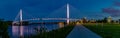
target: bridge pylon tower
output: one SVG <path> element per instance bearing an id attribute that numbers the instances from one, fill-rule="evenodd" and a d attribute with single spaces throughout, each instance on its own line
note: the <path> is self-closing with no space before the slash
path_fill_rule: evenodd
<path id="1" fill-rule="evenodd" d="M 69 24 L 70 20 L 69 21 L 70 16 L 70 12 L 69 5 L 67 2 L 67 24 Z"/>

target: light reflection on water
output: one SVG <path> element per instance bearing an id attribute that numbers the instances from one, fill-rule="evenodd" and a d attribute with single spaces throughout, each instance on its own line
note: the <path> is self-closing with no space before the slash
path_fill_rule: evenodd
<path id="1" fill-rule="evenodd" d="M 23 33 L 25 37 L 27 35 L 28 36 L 28 35 L 33 35 L 37 33 L 34 28 L 40 28 L 41 27 L 41 25 L 38 24 L 34 24 L 34 25 L 21 26 L 23 27 Z M 8 31 L 11 38 L 19 38 L 20 35 L 20 29 L 19 30 L 20 26 L 9 26 Z M 45 24 L 44 27 L 47 28 L 48 31 L 55 30 L 55 29 L 58 29 L 60 27 L 57 24 Z M 43 25 L 42 26 L 43 26 Z"/>

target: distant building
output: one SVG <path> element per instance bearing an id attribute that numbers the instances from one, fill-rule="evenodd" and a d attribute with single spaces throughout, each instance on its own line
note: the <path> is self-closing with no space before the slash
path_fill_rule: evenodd
<path id="1" fill-rule="evenodd" d="M 110 15 L 107 19 L 107 23 L 111 23 L 112 21 L 112 19 Z"/>

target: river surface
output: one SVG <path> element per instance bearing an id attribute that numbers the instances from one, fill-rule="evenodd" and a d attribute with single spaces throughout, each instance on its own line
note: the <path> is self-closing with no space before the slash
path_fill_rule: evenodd
<path id="1" fill-rule="evenodd" d="M 45 25 L 39 24 L 32 24 L 34 25 L 30 25 L 22 26 L 22 33 L 24 36 L 37 34 L 36 30 L 35 29 L 35 28 L 39 28 L 43 26 L 48 30 L 46 31 L 49 31 L 54 30 L 59 28 L 59 25 L 55 24 L 43 24 Z M 20 36 L 20 26 L 9 26 L 8 28 L 8 32 L 11 38 L 19 38 Z"/>

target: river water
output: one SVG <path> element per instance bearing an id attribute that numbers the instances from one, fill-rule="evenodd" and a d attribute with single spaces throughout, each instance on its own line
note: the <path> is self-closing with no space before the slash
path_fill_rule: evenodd
<path id="1" fill-rule="evenodd" d="M 22 30 L 23 28 L 22 32 L 24 36 L 31 35 L 33 35 L 37 33 L 35 29 L 33 28 L 41 28 L 39 27 L 44 26 L 47 30 L 48 31 L 54 30 L 59 28 L 59 25 L 55 24 L 43 24 L 45 25 L 39 24 L 35 24 L 31 25 L 26 25 L 22 26 Z M 9 34 L 11 38 L 19 38 L 20 36 L 20 28 L 19 30 L 20 26 L 9 26 L 8 31 Z"/>

